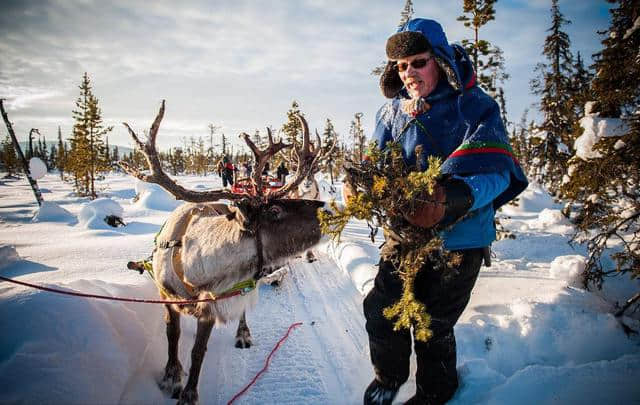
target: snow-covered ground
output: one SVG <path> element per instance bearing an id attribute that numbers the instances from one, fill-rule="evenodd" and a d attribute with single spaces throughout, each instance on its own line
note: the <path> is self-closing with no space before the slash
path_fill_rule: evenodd
<path id="1" fill-rule="evenodd" d="M 469 305 L 456 328 L 461 386 L 451 404 L 623 404 L 640 403 L 640 338 L 627 336 L 612 314 L 616 300 L 627 298 L 639 285 L 616 279 L 601 292 L 582 291 L 578 276 L 584 264 L 584 249 L 567 245 L 572 228 L 559 213 L 559 209 L 543 191 L 532 185 L 520 198 L 520 207 L 508 206 L 501 213 L 503 225 L 517 237 L 495 242 L 493 266 L 482 270 Z M 258 373 L 272 348 L 294 322 L 301 322 L 274 356 L 267 371 L 236 403 L 360 404 L 363 390 L 373 377 L 361 305 L 375 275 L 380 236 L 374 245 L 369 241 L 367 224 L 355 221 L 348 225 L 340 245 L 325 243 L 316 249 L 318 262 L 292 261 L 280 287 L 260 286 L 260 304 L 247 315 L 255 346 L 244 350 L 234 348 L 235 323 L 212 332 L 199 385 L 201 404 L 225 404 Z M 101 301 L 63 296 L 0 282 L 0 403 L 57 404 L 172 404 L 157 386 L 167 357 L 162 305 Z M 148 257 L 153 247 L 153 237 L 176 203 L 154 187 L 135 183 L 131 177 L 112 175 L 98 185 L 105 200 L 94 201 L 74 196 L 70 186 L 51 173 L 39 181 L 46 204 L 39 210 L 25 179 L 0 181 L 0 276 L 86 293 L 124 297 L 158 298 L 150 277 L 125 269 L 126 261 Z M 195 320 L 183 316 L 180 358 L 186 368 L 195 333 Z M 218 177 L 180 177 L 178 182 L 196 190 L 221 186 Z M 105 213 L 121 213 L 127 226 L 114 229 L 99 221 Z M 408 399 L 414 392 L 413 377 L 401 390 L 396 402 Z M 627 325 L 640 330 L 638 320 L 625 318 Z M 142 193 L 140 200 L 132 202 L 137 191 Z"/>

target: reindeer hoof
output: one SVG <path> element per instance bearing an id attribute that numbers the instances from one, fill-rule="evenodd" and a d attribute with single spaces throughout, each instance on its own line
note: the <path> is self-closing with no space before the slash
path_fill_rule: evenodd
<path id="1" fill-rule="evenodd" d="M 182 376 L 184 373 L 181 365 L 179 363 L 173 366 L 167 365 L 165 369 L 165 374 L 163 378 L 159 383 L 159 386 L 162 391 L 173 399 L 178 399 L 181 394 L 183 389 L 182 384 Z"/>
<path id="2" fill-rule="evenodd" d="M 238 348 L 244 349 L 246 348 L 250 348 L 252 345 L 252 341 L 250 335 L 246 335 L 248 336 L 237 336 L 236 339 L 235 347 Z"/>
<path id="3" fill-rule="evenodd" d="M 199 400 L 198 396 L 198 392 L 195 390 L 186 390 L 184 391 L 183 391 L 177 403 L 177 405 L 197 405 Z"/>

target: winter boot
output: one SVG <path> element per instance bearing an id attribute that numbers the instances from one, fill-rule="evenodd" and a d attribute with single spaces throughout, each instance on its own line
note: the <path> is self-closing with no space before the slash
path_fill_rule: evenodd
<path id="1" fill-rule="evenodd" d="M 387 387 L 383 385 L 376 379 L 374 379 L 367 388 L 364 395 L 364 405 L 391 405 L 393 400 L 398 392 L 399 386 L 393 388 Z"/>

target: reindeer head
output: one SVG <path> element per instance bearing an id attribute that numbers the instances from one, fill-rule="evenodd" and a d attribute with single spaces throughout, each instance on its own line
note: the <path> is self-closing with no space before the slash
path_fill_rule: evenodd
<path id="1" fill-rule="evenodd" d="M 179 185 L 163 172 L 155 145 L 155 141 L 160 123 L 163 117 L 165 105 L 163 100 L 158 114 L 151 127 L 147 141 L 143 144 L 128 124 L 124 124 L 146 159 L 151 174 L 144 174 L 122 162 L 119 164 L 126 172 L 143 181 L 158 184 L 179 199 L 191 202 L 209 202 L 224 199 L 232 201 L 227 219 L 237 222 L 244 231 L 251 233 L 261 232 L 265 245 L 269 244 L 274 252 L 284 255 L 292 254 L 306 249 L 320 240 L 320 229 L 316 211 L 325 205 L 323 201 L 290 199 L 286 196 L 303 181 L 317 171 L 319 161 L 326 153 L 321 153 L 320 139 L 316 131 L 317 147 L 310 142 L 307 122 L 302 116 L 298 115 L 303 131 L 303 141 L 300 148 L 293 146 L 292 155 L 296 163 L 296 171 L 292 180 L 274 192 L 264 193 L 262 185 L 262 172 L 269 159 L 281 150 L 292 147 L 280 141 L 274 143 L 271 132 L 267 127 L 269 143 L 265 149 L 261 150 L 252 142 L 246 132 L 241 135 L 255 156 L 252 177 L 254 194 L 235 194 L 225 190 L 200 191 L 188 190 Z"/>

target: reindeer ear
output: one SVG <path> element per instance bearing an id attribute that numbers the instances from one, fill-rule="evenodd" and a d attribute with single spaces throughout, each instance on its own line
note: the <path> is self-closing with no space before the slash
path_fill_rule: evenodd
<path id="1" fill-rule="evenodd" d="M 243 199 L 234 203 L 233 205 L 229 206 L 230 213 L 225 216 L 229 220 L 234 220 L 238 222 L 242 227 L 244 231 L 248 228 L 250 221 L 250 217 L 249 212 L 250 205 L 247 201 Z"/>

